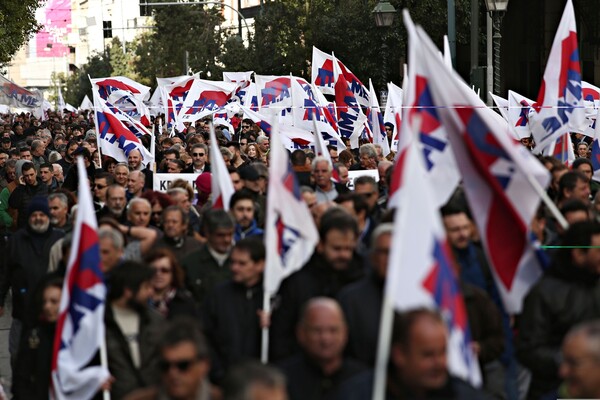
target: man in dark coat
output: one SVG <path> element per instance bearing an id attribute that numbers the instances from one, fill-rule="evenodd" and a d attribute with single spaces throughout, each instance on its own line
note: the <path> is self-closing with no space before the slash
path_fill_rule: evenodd
<path id="1" fill-rule="evenodd" d="M 271 330 L 273 338 L 270 351 L 273 359 L 277 360 L 292 354 L 297 348 L 294 337 L 294 331 L 303 306 L 310 298 L 322 296 L 335 297 L 343 287 L 359 280 L 364 276 L 363 259 L 355 253 L 358 237 L 358 228 L 356 220 L 344 210 L 339 208 L 328 210 L 322 217 L 319 231 L 320 239 L 316 249 L 311 258 L 300 270 L 294 273 L 282 282 L 278 295 L 277 306 L 274 310 Z"/>
<path id="2" fill-rule="evenodd" d="M 517 355 L 522 364 L 532 371 L 532 379 L 528 398 L 535 399 L 556 389 L 560 382 L 558 371 L 561 344 L 568 331 L 577 324 L 600 317 L 600 225 L 596 222 L 581 222 L 572 225 L 563 237 L 562 248 L 558 249 L 554 262 L 550 268 L 531 290 L 525 299 L 521 316 L 519 320 L 519 334 L 517 340 Z"/>
<path id="3" fill-rule="evenodd" d="M 154 273 L 151 268 L 143 264 L 129 261 L 124 263 L 112 271 L 109 281 L 109 289 L 105 314 L 107 356 L 110 373 L 115 379 L 111 389 L 111 395 L 117 400 L 137 389 L 150 386 L 156 383 L 159 377 L 158 363 L 159 359 L 158 343 L 164 322 L 161 316 L 155 311 L 149 308 L 148 302 L 152 294 L 152 287 L 151 283 Z"/>
<path id="4" fill-rule="evenodd" d="M 322 400 L 333 399 L 339 386 L 348 379 L 367 369 L 364 365 L 347 357 L 343 354 L 347 339 L 347 327 L 343 317 L 343 313 L 336 300 L 320 297 L 311 299 L 307 304 L 302 314 L 297 328 L 296 335 L 301 348 L 301 353 L 284 361 L 279 364 L 287 379 L 288 393 L 290 400 Z"/>
<path id="5" fill-rule="evenodd" d="M 25 228 L 27 225 L 29 216 L 26 211 L 30 201 L 36 196 L 48 195 L 48 188 L 37 176 L 37 172 L 33 163 L 29 162 L 25 162 L 22 166 L 22 174 L 23 184 L 17 186 L 11 194 L 8 200 L 9 207 L 18 211 L 17 228 Z"/>
<path id="6" fill-rule="evenodd" d="M 12 314 L 13 320 L 9 337 L 9 349 L 12 358 L 16 354 L 20 337 L 22 322 L 26 317 L 25 313 L 29 306 L 30 300 L 30 294 L 36 287 L 42 278 L 47 274 L 50 254 L 50 250 L 54 243 L 64 236 L 64 231 L 50 227 L 50 213 L 47 198 L 39 196 L 31 199 L 27 207 L 27 212 L 22 214 L 26 217 L 27 227 L 19 229 L 15 234 L 10 237 L 8 245 L 7 267 L 0 273 L 0 316 L 4 311 L 5 300 L 9 289 L 12 289 Z"/>
<path id="7" fill-rule="evenodd" d="M 246 358 L 260 359 L 261 343 L 261 327 L 259 321 L 259 313 L 262 309 L 263 303 L 263 275 L 265 263 L 265 248 L 262 240 L 256 237 L 249 237 L 238 241 L 231 251 L 230 267 L 232 278 L 217 286 L 214 291 L 208 294 L 203 307 L 204 332 L 215 354 L 212 358 L 212 374 L 213 382 L 220 382 L 227 370 L 237 362 Z"/>
<path id="8" fill-rule="evenodd" d="M 233 220 L 229 214 L 223 210 L 209 209 L 203 216 L 203 221 L 204 231 L 207 241 L 200 249 L 189 253 L 183 260 L 182 265 L 185 272 L 185 281 L 187 289 L 189 289 L 197 303 L 201 305 L 207 293 L 211 291 L 215 286 L 225 281 L 231 277 L 231 272 L 229 268 L 229 254 L 231 249 L 234 230 L 234 224 Z"/>

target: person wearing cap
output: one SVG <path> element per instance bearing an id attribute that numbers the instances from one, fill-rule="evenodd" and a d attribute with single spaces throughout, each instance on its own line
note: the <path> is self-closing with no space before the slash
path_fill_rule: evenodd
<path id="1" fill-rule="evenodd" d="M 7 151 L 9 151 L 12 147 L 12 143 L 10 137 L 3 137 L 1 140 L 1 146 L 2 150 Z"/>
<path id="2" fill-rule="evenodd" d="M 10 237 L 8 245 L 6 268 L 0 274 L 0 316 L 3 315 L 5 302 L 8 292 L 12 287 L 12 316 L 13 320 L 9 335 L 9 351 L 11 355 L 11 361 L 14 361 L 22 327 L 22 322 L 27 315 L 27 311 L 30 304 L 30 293 L 48 272 L 50 250 L 53 244 L 64 236 L 64 231 L 50 227 L 50 211 L 48 201 L 45 196 L 35 196 L 29 201 L 23 215 L 27 224 Z"/>
<path id="3" fill-rule="evenodd" d="M 22 180 L 22 184 L 18 185 L 11 194 L 8 200 L 9 207 L 17 211 L 18 215 L 17 222 L 17 227 L 22 228 L 26 226 L 28 216 L 26 213 L 27 208 L 32 198 L 39 195 L 44 196 L 48 194 L 48 187 L 38 178 L 36 169 L 32 162 L 26 162 L 21 166 Z"/>

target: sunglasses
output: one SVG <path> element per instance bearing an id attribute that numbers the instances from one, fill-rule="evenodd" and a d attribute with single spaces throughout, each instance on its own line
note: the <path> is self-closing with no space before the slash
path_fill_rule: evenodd
<path id="1" fill-rule="evenodd" d="M 159 363 L 159 367 L 162 372 L 165 373 L 170 371 L 172 367 L 176 368 L 178 372 L 187 372 L 191 367 L 194 364 L 200 359 L 198 357 L 193 359 L 173 361 L 161 360 Z"/>
<path id="2" fill-rule="evenodd" d="M 169 268 L 154 268 L 155 273 L 169 274 L 173 271 Z"/>
<path id="3" fill-rule="evenodd" d="M 242 125 L 242 129 L 247 129 L 251 127 L 247 125 Z"/>
<path id="4" fill-rule="evenodd" d="M 201 157 L 205 156 L 205 153 L 193 153 L 192 155 L 195 157 Z"/>
<path id="5" fill-rule="evenodd" d="M 106 185 L 102 185 L 96 184 L 95 183 L 94 188 L 102 190 L 101 189 L 107 188 L 107 186 Z"/>

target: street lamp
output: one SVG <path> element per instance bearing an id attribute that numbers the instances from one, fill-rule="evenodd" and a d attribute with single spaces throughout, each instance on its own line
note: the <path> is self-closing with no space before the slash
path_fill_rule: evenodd
<path id="1" fill-rule="evenodd" d="M 494 74 L 494 94 L 500 94 L 500 61 L 501 39 L 502 38 L 500 29 L 502 20 L 507 9 L 509 0 L 485 0 L 485 4 L 488 12 L 493 21 L 493 31 L 494 29 L 493 40 L 494 66 L 493 70 Z"/>
<path id="2" fill-rule="evenodd" d="M 375 7 L 372 12 L 375 19 L 376 26 L 386 28 L 390 27 L 392 25 L 397 12 L 394 6 L 388 0 L 379 0 L 378 4 Z M 384 42 L 382 45 L 382 53 L 383 85 L 380 94 L 382 105 L 384 108 L 387 101 L 387 57 L 388 47 Z"/>
<path id="3" fill-rule="evenodd" d="M 394 18 L 396 14 L 396 10 L 392 4 L 388 1 L 384 0 L 379 0 L 378 4 L 375 7 L 372 12 L 375 19 L 376 25 L 379 27 L 390 27 L 393 23 Z"/>

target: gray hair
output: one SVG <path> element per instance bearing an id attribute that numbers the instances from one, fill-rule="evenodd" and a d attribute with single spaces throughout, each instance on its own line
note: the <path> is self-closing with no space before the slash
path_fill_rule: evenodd
<path id="1" fill-rule="evenodd" d="M 48 200 L 49 202 L 55 199 L 57 199 L 62 203 L 64 207 L 68 207 L 68 200 L 67 196 L 63 193 L 59 193 L 53 193 L 48 196 Z"/>
<path id="2" fill-rule="evenodd" d="M 584 336 L 586 340 L 586 345 L 589 356 L 590 355 L 598 362 L 600 362 L 600 320 L 593 320 L 591 321 L 587 321 L 577 325 L 570 330 L 567 334 L 565 339 L 580 335 Z"/>
<path id="3" fill-rule="evenodd" d="M 187 196 L 189 196 L 189 194 L 187 190 L 183 188 L 179 187 L 172 187 L 167 190 L 167 195 L 172 196 L 176 194 L 184 194 Z"/>
<path id="4" fill-rule="evenodd" d="M 51 163 L 55 163 L 60 160 L 62 159 L 62 157 L 59 152 L 55 151 L 51 151 L 48 157 L 48 161 Z M 62 170 L 62 165 L 61 168 Z M 59 165 L 58 163 L 57 165 Z"/>
<path id="5" fill-rule="evenodd" d="M 127 215 L 130 215 L 135 204 L 143 204 L 147 206 L 151 211 L 152 207 L 151 203 L 147 199 L 139 197 L 133 197 L 129 202 L 126 207 Z"/>
<path id="6" fill-rule="evenodd" d="M 363 144 L 359 149 L 359 155 L 362 156 L 364 155 L 370 158 L 371 158 L 377 159 L 377 152 L 375 146 L 372 144 Z"/>
<path id="7" fill-rule="evenodd" d="M 124 239 L 122 233 L 117 231 L 113 228 L 109 226 L 103 226 L 98 229 L 98 236 L 99 240 L 105 239 L 109 239 L 112 243 L 114 248 L 121 250 L 123 250 L 124 246 Z"/>
<path id="8" fill-rule="evenodd" d="M 375 247 L 375 244 L 379 237 L 385 234 L 392 234 L 394 226 L 393 223 L 381 223 L 371 234 L 371 249 L 369 250 L 373 251 Z"/>
<path id="9" fill-rule="evenodd" d="M 318 163 L 321 162 L 325 162 L 327 165 L 328 171 L 331 172 L 333 168 L 333 167 L 330 161 L 326 157 L 322 156 L 317 156 L 312 160 L 311 169 L 313 171 L 315 170 Z"/>
<path id="10" fill-rule="evenodd" d="M 256 361 L 247 361 L 234 366 L 231 370 L 226 379 L 224 387 L 224 397 L 228 400 L 249 400 L 253 399 L 252 392 L 255 386 L 262 386 L 274 389 L 279 388 L 285 391 L 286 383 L 286 379 L 282 372 L 271 366 L 262 364 Z"/>
<path id="11" fill-rule="evenodd" d="M 263 135 L 259 135 L 256 139 L 256 143 L 258 144 L 262 144 L 264 142 L 269 140 L 269 138 L 267 136 Z"/>

